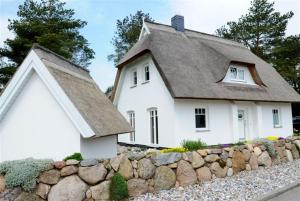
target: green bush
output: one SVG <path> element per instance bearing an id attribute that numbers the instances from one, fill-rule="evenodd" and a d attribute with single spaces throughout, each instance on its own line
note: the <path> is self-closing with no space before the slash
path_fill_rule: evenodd
<path id="1" fill-rule="evenodd" d="M 115 201 L 119 201 L 123 200 L 128 197 L 128 188 L 127 183 L 122 175 L 118 173 L 117 173 L 112 177 L 110 187 L 110 199 Z"/>
<path id="2" fill-rule="evenodd" d="M 82 153 L 74 153 L 73 155 L 67 156 L 64 160 L 64 161 L 72 159 L 79 161 L 82 161 L 83 159 L 82 155 L 80 154 Z"/>
<path id="3" fill-rule="evenodd" d="M 202 149 L 207 147 L 207 145 L 199 139 L 199 140 L 196 141 L 192 140 L 185 140 L 181 143 L 182 147 L 190 151 L 192 151 Z"/>
<path id="4" fill-rule="evenodd" d="M 46 170 L 50 167 L 53 162 L 52 160 L 37 160 L 30 158 L 28 159 L 11 161 L 7 161 L 0 163 L 0 174 L 1 174 L 5 175 L 5 179 L 7 187 L 10 188 L 17 187 L 21 187 L 26 191 L 31 191 L 35 189 L 36 185 L 36 180 L 39 175 L 41 172 Z"/>

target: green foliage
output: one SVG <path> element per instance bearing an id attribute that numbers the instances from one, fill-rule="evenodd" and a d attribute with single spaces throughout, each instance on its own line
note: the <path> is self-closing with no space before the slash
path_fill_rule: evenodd
<path id="1" fill-rule="evenodd" d="M 16 34 L 14 39 L 6 39 L 4 48 L 0 48 L 0 58 L 6 58 L 8 61 L 13 63 L 15 67 L 19 66 L 34 43 L 37 43 L 71 60 L 77 64 L 87 67 L 90 63 L 90 60 L 94 58 L 94 51 L 88 47 L 89 45 L 87 40 L 80 34 L 79 30 L 88 24 L 87 22 L 74 18 L 74 10 L 65 8 L 65 2 L 61 2 L 60 0 L 43 0 L 39 1 L 35 0 L 25 0 L 23 4 L 19 6 L 19 9 L 17 13 L 18 19 L 9 20 L 8 29 Z"/>
<path id="2" fill-rule="evenodd" d="M 187 149 L 188 151 L 192 151 L 202 149 L 206 147 L 207 147 L 207 145 L 199 139 L 200 140 L 194 141 L 196 140 L 183 140 L 181 144 L 183 148 Z"/>
<path id="3" fill-rule="evenodd" d="M 300 34 L 298 35 L 290 36 L 284 39 L 280 40 L 276 46 L 273 50 L 272 55 L 273 55 L 272 62 L 277 71 L 281 74 L 286 81 L 299 93 L 300 93 Z"/>
<path id="4" fill-rule="evenodd" d="M 5 179 L 7 187 L 10 188 L 17 187 L 21 187 L 26 191 L 31 191 L 35 189 L 36 185 L 36 180 L 39 174 L 43 171 L 47 170 L 53 162 L 52 160 L 37 160 L 33 159 L 28 159 L 11 161 L 7 161 L 0 163 L 0 174 L 1 174 L 5 175 Z"/>
<path id="5" fill-rule="evenodd" d="M 66 157 L 64 160 L 64 161 L 72 159 L 79 161 L 82 161 L 83 159 L 82 155 L 80 154 L 82 153 L 75 153 L 71 155 Z"/>
<path id="6" fill-rule="evenodd" d="M 137 11 L 134 15 L 130 14 L 130 15 L 121 20 L 117 20 L 116 26 L 117 30 L 111 42 L 113 45 L 115 49 L 113 54 L 107 56 L 109 57 L 107 57 L 109 61 L 114 61 L 115 65 L 117 63 L 138 40 L 139 36 L 143 23 L 143 17 L 145 21 L 151 21 L 152 23 L 153 19 L 150 17 L 149 13 L 144 13 L 141 11 Z"/>
<path id="7" fill-rule="evenodd" d="M 185 148 L 181 147 L 177 147 L 173 148 L 169 148 L 160 150 L 161 153 L 167 153 L 174 152 L 183 153 L 189 151 Z"/>
<path id="8" fill-rule="evenodd" d="M 227 23 L 227 25 L 220 28 L 215 31 L 219 36 L 234 40 L 242 43 L 246 46 L 250 48 L 253 53 L 264 59 L 269 62 L 272 56 L 272 49 L 276 44 L 279 41 L 284 37 L 288 21 L 293 15 L 293 12 L 288 12 L 282 15 L 274 10 L 274 2 L 268 2 L 268 0 L 251 0 L 251 6 L 249 9 L 247 14 L 241 16 L 237 22 L 232 21 Z"/>
<path id="9" fill-rule="evenodd" d="M 246 141 L 240 141 L 234 144 L 235 145 L 239 145 L 237 146 L 244 145 L 246 144 Z"/>
<path id="10" fill-rule="evenodd" d="M 122 175 L 118 173 L 117 173 L 112 177 L 110 187 L 110 200 L 119 201 L 123 200 L 128 197 L 128 188 L 127 183 Z"/>

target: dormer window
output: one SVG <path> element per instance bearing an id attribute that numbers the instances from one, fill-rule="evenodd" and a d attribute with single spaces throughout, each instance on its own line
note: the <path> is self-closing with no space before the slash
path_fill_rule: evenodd
<path id="1" fill-rule="evenodd" d="M 230 79 L 233 81 L 240 81 L 244 82 L 245 80 L 245 70 L 237 67 L 230 67 Z"/>

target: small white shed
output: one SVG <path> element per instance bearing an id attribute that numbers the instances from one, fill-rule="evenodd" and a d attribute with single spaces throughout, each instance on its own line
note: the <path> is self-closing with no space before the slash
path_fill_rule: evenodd
<path id="1" fill-rule="evenodd" d="M 106 158 L 116 155 L 117 149 L 117 134 L 133 131 L 128 123 L 101 91 L 90 75 L 88 70 L 76 65 L 68 60 L 60 56 L 49 50 L 38 45 L 34 45 L 25 59 L 18 69 L 14 76 L 5 89 L 0 97 L 0 161 L 20 159 L 31 157 L 36 158 L 51 158 L 56 160 L 60 160 L 67 156 L 76 152 L 80 152 L 86 158 Z"/>

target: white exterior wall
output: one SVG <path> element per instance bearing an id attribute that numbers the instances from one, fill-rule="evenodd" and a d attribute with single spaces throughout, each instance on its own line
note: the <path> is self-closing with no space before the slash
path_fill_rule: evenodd
<path id="1" fill-rule="evenodd" d="M 210 145 L 229 143 L 237 142 L 239 141 L 238 118 L 237 119 L 239 109 L 245 110 L 247 114 L 246 129 L 246 140 L 253 140 L 253 139 L 266 137 L 272 135 L 286 137 L 292 135 L 292 122 L 291 103 L 266 103 L 264 102 L 258 103 L 243 101 L 238 101 L 200 100 L 175 100 L 175 112 L 176 116 L 175 121 L 175 129 L 176 143 L 172 146 L 179 146 L 183 140 L 196 140 L 200 139 Z M 203 107 L 208 109 L 208 129 L 201 131 L 196 129 L 195 124 L 195 108 L 201 108 Z M 281 114 L 282 127 L 274 128 L 273 123 L 272 109 L 279 109 Z"/>
<path id="2" fill-rule="evenodd" d="M 38 76 L 34 73 L 4 117 L 0 123 L 0 161 L 20 159 L 31 157 L 36 158 L 51 158 L 57 160 L 61 160 L 66 156 L 80 151 L 80 134 L 66 115 L 42 81 Z"/>
<path id="3" fill-rule="evenodd" d="M 135 111 L 135 143 L 138 144 L 151 145 L 150 126 L 150 117 L 147 109 L 155 107 L 158 111 L 159 146 L 168 147 L 173 146 L 175 142 L 174 131 L 174 102 L 150 56 L 146 55 L 135 62 L 125 66 L 121 74 L 115 100 L 115 104 L 121 113 L 128 119 L 128 111 Z M 149 64 L 150 76 L 150 81 L 146 83 L 143 83 L 144 79 L 144 65 L 148 63 Z M 137 68 L 138 79 L 138 83 L 136 87 L 132 87 L 132 70 Z M 123 134 L 118 137 L 118 142 L 123 142 L 130 143 L 129 134 Z"/>
<path id="4" fill-rule="evenodd" d="M 81 151 L 80 151 L 84 159 L 85 158 L 93 158 L 102 159 L 115 157 L 117 154 L 117 135 L 111 135 L 113 136 L 109 136 L 97 138 L 90 138 L 86 139 L 81 137 Z"/>
<path id="5" fill-rule="evenodd" d="M 292 113 L 291 104 L 289 103 L 260 103 L 262 107 L 262 119 L 263 123 L 262 124 L 262 132 L 261 137 L 264 137 L 272 135 L 272 136 L 285 137 L 290 136 L 293 134 Z M 273 117 L 272 110 L 275 109 L 279 109 L 280 113 L 281 125 L 281 127 L 275 128 L 273 125 Z"/>

